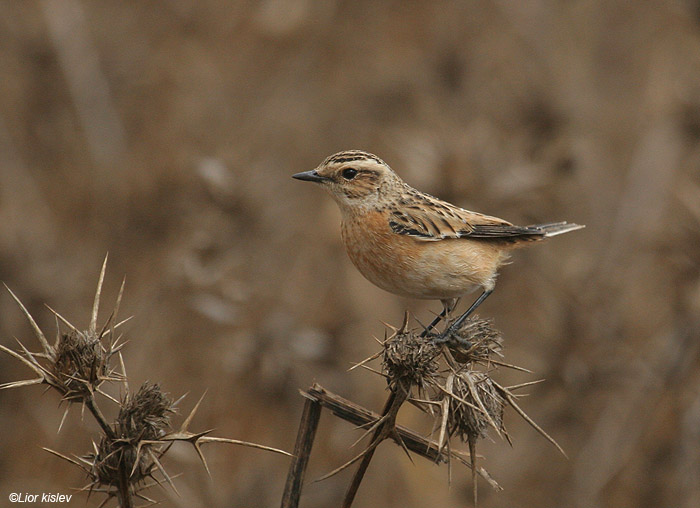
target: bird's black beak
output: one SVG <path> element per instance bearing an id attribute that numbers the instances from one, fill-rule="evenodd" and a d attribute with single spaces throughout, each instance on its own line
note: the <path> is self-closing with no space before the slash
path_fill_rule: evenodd
<path id="1" fill-rule="evenodd" d="M 319 175 L 316 170 L 307 171 L 295 174 L 291 177 L 300 180 L 309 181 L 318 183 L 330 180 L 330 178 Z"/>

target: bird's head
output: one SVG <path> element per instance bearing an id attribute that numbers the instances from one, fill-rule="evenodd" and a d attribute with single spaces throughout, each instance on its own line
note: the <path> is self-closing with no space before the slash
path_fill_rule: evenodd
<path id="1" fill-rule="evenodd" d="M 340 152 L 329 157 L 315 169 L 293 175 L 293 178 L 318 183 L 328 191 L 342 209 L 377 208 L 394 192 L 398 192 L 403 182 L 386 163 L 376 156 L 366 152 L 355 150 Z"/>

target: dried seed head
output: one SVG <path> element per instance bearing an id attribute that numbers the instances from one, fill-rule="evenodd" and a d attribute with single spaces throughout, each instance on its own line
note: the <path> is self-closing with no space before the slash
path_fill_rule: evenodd
<path id="1" fill-rule="evenodd" d="M 124 471 L 132 472 L 128 481 L 133 484 L 140 482 L 150 475 L 156 465 L 151 457 L 143 450 L 138 450 L 136 446 L 119 440 L 114 440 L 104 436 L 100 442 L 97 455 L 89 457 L 94 466 L 92 476 L 96 482 L 103 485 L 118 486 L 120 481 L 120 465 Z M 138 464 L 135 463 L 138 456 Z"/>
<path id="2" fill-rule="evenodd" d="M 480 319 L 476 316 L 466 320 L 463 326 L 455 333 L 461 341 L 451 341 L 449 344 L 450 350 L 456 360 L 461 363 L 476 362 L 486 362 L 494 355 L 500 355 L 502 348 L 502 336 L 499 330 L 494 327 L 492 320 Z M 470 348 L 466 348 L 459 342 L 465 342 L 471 344 Z"/>
<path id="3" fill-rule="evenodd" d="M 163 393 L 158 384 L 144 383 L 136 394 L 125 398 L 117 418 L 117 433 L 122 439 L 132 440 L 136 439 L 155 440 L 164 435 L 169 427 L 170 417 L 175 411 L 173 407 L 173 401 Z"/>
<path id="4" fill-rule="evenodd" d="M 98 454 L 94 459 L 95 475 L 101 484 L 118 485 L 120 467 L 126 471 L 134 471 L 129 480 L 132 484 L 139 482 L 152 473 L 155 463 L 150 453 L 153 444 L 142 442 L 158 440 L 169 430 L 170 416 L 175 412 L 170 398 L 163 393 L 158 384 L 145 383 L 134 396 L 127 395 L 122 402 L 119 414 L 117 418 L 114 438 L 103 437 L 99 445 Z"/>
<path id="5" fill-rule="evenodd" d="M 71 332 L 60 336 L 56 349 L 55 358 L 50 367 L 57 386 L 67 400 L 78 400 L 98 387 L 104 379 L 107 373 L 108 356 L 98 338 L 72 330 Z"/>
<path id="6" fill-rule="evenodd" d="M 57 319 L 69 328 L 68 333 L 61 333 L 60 326 L 54 344 L 50 344 L 32 316 L 16 295 L 6 286 L 8 291 L 25 316 L 41 346 L 41 352 L 32 352 L 20 342 L 23 355 L 0 345 L 0 350 L 20 360 L 37 374 L 35 378 L 0 385 L 0 389 L 43 383 L 55 388 L 69 402 L 87 402 L 99 388 L 104 381 L 118 381 L 124 378 L 109 367 L 110 360 L 121 348 L 114 336 L 115 329 L 123 323 L 115 323 L 124 284 L 120 287 L 120 292 L 113 312 L 101 331 L 97 330 L 97 317 L 102 284 L 106 267 L 105 257 L 95 295 L 90 323 L 87 330 L 81 331 L 57 312 L 50 308 Z"/>
<path id="7" fill-rule="evenodd" d="M 440 347 L 410 331 L 405 332 L 399 331 L 384 342 L 383 369 L 391 385 L 398 382 L 411 384 L 423 389 L 437 373 L 439 366 L 437 358 L 440 352 Z"/>
<path id="8" fill-rule="evenodd" d="M 498 393 L 491 379 L 486 373 L 464 370 L 456 374 L 453 381 L 452 392 L 449 401 L 448 432 L 450 436 L 457 434 L 464 441 L 477 439 L 484 436 L 489 425 L 493 426 L 500 432 L 503 428 L 503 414 L 505 402 Z"/>

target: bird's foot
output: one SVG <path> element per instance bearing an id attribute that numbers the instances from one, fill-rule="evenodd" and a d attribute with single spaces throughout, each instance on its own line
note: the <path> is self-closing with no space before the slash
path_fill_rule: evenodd
<path id="1" fill-rule="evenodd" d="M 435 345 L 449 344 L 453 344 L 461 348 L 468 350 L 472 347 L 472 343 L 468 340 L 461 336 L 458 332 L 453 326 L 449 326 L 442 334 L 431 336 L 431 340 Z"/>

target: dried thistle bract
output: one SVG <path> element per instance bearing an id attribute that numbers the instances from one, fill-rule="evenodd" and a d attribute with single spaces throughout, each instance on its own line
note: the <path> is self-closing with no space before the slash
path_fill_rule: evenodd
<path id="1" fill-rule="evenodd" d="M 486 373 L 464 369 L 456 373 L 453 378 L 447 420 L 447 431 L 449 436 L 458 436 L 464 443 L 484 437 L 489 426 L 494 427 L 498 432 L 503 432 L 503 415 L 505 402 L 496 389 L 490 377 Z"/>
<path id="2" fill-rule="evenodd" d="M 383 369 L 391 386 L 399 382 L 408 383 L 421 389 L 425 388 L 437 374 L 439 367 L 437 358 L 440 353 L 440 348 L 432 342 L 426 340 L 412 331 L 406 331 L 404 327 L 397 331 L 384 342 L 383 361 Z"/>
<path id="3" fill-rule="evenodd" d="M 474 315 L 472 318 L 465 320 L 460 329 L 455 332 L 456 337 L 448 342 L 448 346 L 455 360 L 463 364 L 471 362 L 486 363 L 490 361 L 494 356 L 501 356 L 502 345 L 503 339 L 500 331 L 495 328 L 491 320 L 481 319 Z"/>

